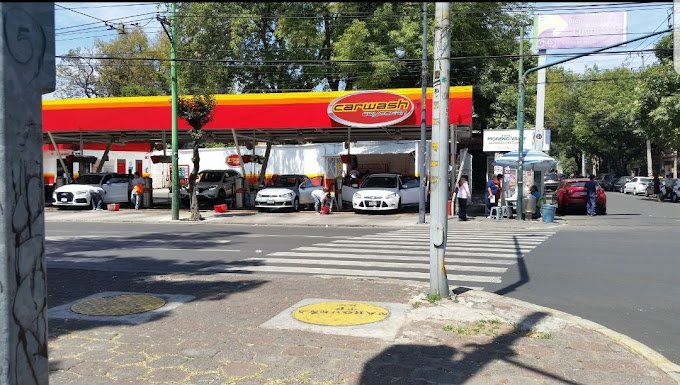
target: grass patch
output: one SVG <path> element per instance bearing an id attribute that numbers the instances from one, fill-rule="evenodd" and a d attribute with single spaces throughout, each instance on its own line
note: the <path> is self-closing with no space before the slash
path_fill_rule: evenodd
<path id="1" fill-rule="evenodd" d="M 442 298 L 443 297 L 439 294 L 428 294 L 427 299 L 429 303 L 434 303 L 440 301 Z"/>
<path id="2" fill-rule="evenodd" d="M 532 329 L 530 330 L 519 330 L 516 325 L 512 325 L 496 320 L 481 320 L 472 323 L 468 323 L 457 325 L 445 325 L 442 329 L 446 332 L 452 332 L 462 336 L 482 335 L 492 337 L 496 337 L 500 335 L 505 334 L 522 337 L 547 340 L 552 339 L 552 335 L 549 333 L 539 332 Z"/>
<path id="3" fill-rule="evenodd" d="M 415 309 L 419 309 L 417 308 L 421 307 L 422 303 L 418 301 L 413 303 L 412 304 L 412 308 Z"/>

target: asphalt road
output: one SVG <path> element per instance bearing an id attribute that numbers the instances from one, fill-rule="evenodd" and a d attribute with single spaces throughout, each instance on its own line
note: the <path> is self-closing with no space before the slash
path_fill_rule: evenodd
<path id="1" fill-rule="evenodd" d="M 680 203 L 658 202 L 648 198 L 608 192 L 608 214 L 603 216 L 567 215 L 562 218 L 569 223 L 555 235 L 537 247 L 519 264 L 505 274 L 513 277 L 518 284 L 509 290 L 506 286 L 486 287 L 490 291 L 497 290 L 502 293 L 522 300 L 557 309 L 597 322 L 646 344 L 676 363 L 680 362 Z"/>

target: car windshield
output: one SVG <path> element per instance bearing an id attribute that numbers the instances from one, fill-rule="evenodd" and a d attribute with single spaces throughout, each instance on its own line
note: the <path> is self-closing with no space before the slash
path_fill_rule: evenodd
<path id="1" fill-rule="evenodd" d="M 641 178 L 639 179 L 641 183 L 642 182 L 648 183 L 652 181 L 652 179 L 650 178 Z"/>
<path id="2" fill-rule="evenodd" d="M 89 174 L 91 175 L 84 174 L 86 175 L 81 175 L 73 181 L 73 184 L 92 185 L 99 185 L 102 179 L 102 175 L 95 175 Z"/>
<path id="3" fill-rule="evenodd" d="M 295 187 L 297 178 L 293 176 L 285 177 L 287 176 L 282 176 L 278 178 L 277 178 L 275 182 L 273 183 L 273 187 L 279 187 L 284 188 Z"/>
<path id="4" fill-rule="evenodd" d="M 218 182 L 222 180 L 222 177 L 224 173 L 220 171 L 215 171 L 211 172 L 200 172 L 199 175 L 199 181 L 202 182 Z"/>
<path id="5" fill-rule="evenodd" d="M 559 178 L 557 174 L 548 174 L 545 176 L 545 180 L 548 181 L 555 181 L 559 180 Z"/>
<path id="6" fill-rule="evenodd" d="M 364 181 L 361 187 L 364 188 L 398 188 L 397 182 L 397 178 L 390 176 L 371 176 Z"/>

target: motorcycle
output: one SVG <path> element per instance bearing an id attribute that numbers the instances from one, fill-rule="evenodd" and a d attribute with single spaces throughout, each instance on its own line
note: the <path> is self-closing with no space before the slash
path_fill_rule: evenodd
<path id="1" fill-rule="evenodd" d="M 664 184 L 662 184 L 659 188 L 659 192 L 657 195 L 657 199 L 660 203 L 666 200 L 669 200 L 673 202 L 677 202 L 679 197 L 678 196 L 673 190 L 672 186 L 668 186 Z"/>

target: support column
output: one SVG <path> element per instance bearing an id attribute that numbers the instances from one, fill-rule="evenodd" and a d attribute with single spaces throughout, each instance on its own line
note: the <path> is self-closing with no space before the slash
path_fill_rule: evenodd
<path id="1" fill-rule="evenodd" d="M 0 237 L 0 385 L 48 385 L 47 317 L 44 206 L 42 135 L 42 94 L 54 91 L 55 87 L 54 3 L 13 3 L 1 2 L 0 7 L 0 61 L 0 170 Z"/>
<path id="2" fill-rule="evenodd" d="M 652 178 L 653 174 L 652 159 L 651 142 L 648 138 L 646 141 L 646 146 L 647 166 L 647 176 Z"/>
<path id="3" fill-rule="evenodd" d="M 264 160 L 261 166 L 260 174 L 258 179 L 259 185 L 264 185 L 266 176 L 266 170 L 267 168 L 270 155 L 272 146 L 272 142 L 267 142 L 266 144 L 266 148 L 264 158 Z"/>
<path id="4" fill-rule="evenodd" d="M 108 144 L 97 167 L 96 172 L 99 173 L 101 172 L 104 164 L 108 159 L 108 155 L 113 143 L 116 140 L 115 137 L 111 137 L 111 138 Z M 164 151 L 165 153 L 165 148 Z"/>

